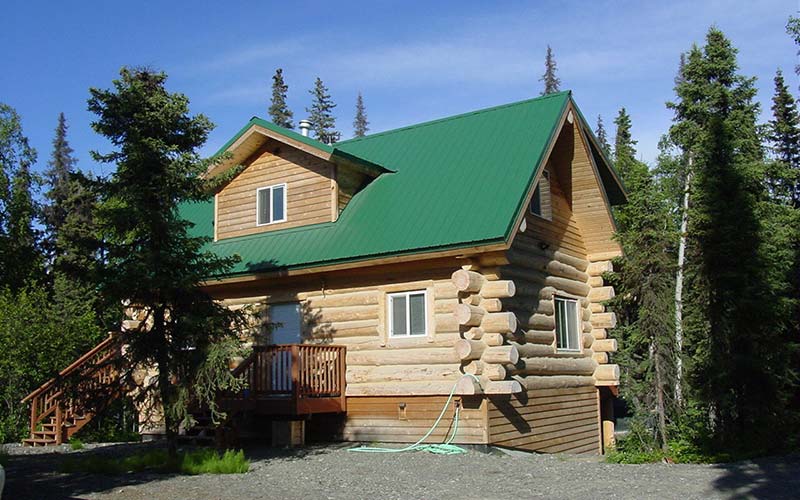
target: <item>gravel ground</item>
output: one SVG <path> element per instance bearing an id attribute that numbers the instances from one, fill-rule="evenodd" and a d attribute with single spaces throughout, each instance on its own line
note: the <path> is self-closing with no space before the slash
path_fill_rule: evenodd
<path id="1" fill-rule="evenodd" d="M 57 473 L 57 467 L 66 454 L 121 456 L 154 444 L 95 446 L 75 453 L 65 447 L 59 449 L 10 447 L 5 499 L 54 499 L 75 498 L 98 499 L 233 499 L 268 498 L 293 499 L 425 499 L 448 498 L 472 499 L 553 498 L 681 498 L 800 498 L 800 456 L 796 455 L 720 465 L 619 465 L 602 463 L 598 458 L 588 459 L 500 451 L 496 449 L 471 449 L 463 455 L 443 456 L 422 452 L 391 454 L 351 453 L 342 445 L 314 446 L 298 450 L 277 450 L 262 446 L 246 447 L 246 454 L 251 460 L 251 470 L 246 474 L 232 475 L 179 476 L 148 474 L 113 476 Z"/>

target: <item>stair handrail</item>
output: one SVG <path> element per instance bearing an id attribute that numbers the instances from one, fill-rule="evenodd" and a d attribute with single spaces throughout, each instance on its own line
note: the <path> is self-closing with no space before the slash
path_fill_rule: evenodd
<path id="1" fill-rule="evenodd" d="M 21 400 L 21 403 L 25 403 L 39 395 L 54 385 L 58 380 L 62 379 L 80 367 L 90 358 L 117 340 L 117 339 L 113 332 L 110 332 L 108 337 L 89 351 L 83 355 L 67 367 L 59 372 L 57 376 L 52 378 Z"/>

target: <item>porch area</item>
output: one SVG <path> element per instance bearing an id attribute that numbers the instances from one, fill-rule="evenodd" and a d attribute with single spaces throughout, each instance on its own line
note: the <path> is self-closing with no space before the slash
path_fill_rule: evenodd
<path id="1" fill-rule="evenodd" d="M 258 415 L 281 417 L 292 419 L 319 413 L 346 413 L 345 381 L 346 365 L 346 347 L 330 345 L 285 344 L 254 347 L 253 352 L 232 372 L 234 376 L 241 377 L 246 381 L 246 388 L 238 393 L 229 392 L 220 395 L 218 403 L 224 411 L 233 413 L 248 412 Z"/>

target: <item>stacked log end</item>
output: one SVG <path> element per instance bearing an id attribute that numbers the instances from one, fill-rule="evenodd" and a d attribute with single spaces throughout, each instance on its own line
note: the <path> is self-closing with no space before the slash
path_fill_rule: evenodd
<path id="1" fill-rule="evenodd" d="M 614 298 L 615 294 L 613 287 L 605 285 L 603 275 L 614 270 L 612 261 L 606 259 L 591 261 L 586 270 L 589 277 L 587 283 L 591 286 L 587 297 L 591 303 L 590 336 L 594 339 L 591 344 L 592 358 L 598 365 L 593 375 L 596 385 L 619 385 L 619 367 L 615 364 L 609 364 L 610 354 L 618 350 L 618 345 L 616 339 L 608 338 L 608 330 L 616 327 L 617 320 L 615 313 L 606 311 L 605 303 Z"/>
<path id="2" fill-rule="evenodd" d="M 451 280 L 460 294 L 460 302 L 454 306 L 453 317 L 462 329 L 462 338 L 456 341 L 454 349 L 461 362 L 463 373 L 476 376 L 477 380 L 465 375 L 456 390 L 461 394 L 510 394 L 522 391 L 522 386 L 516 381 L 507 379 L 506 365 L 519 362 L 519 354 L 516 347 L 505 342 L 505 336 L 514 333 L 517 328 L 517 318 L 511 312 L 502 312 L 502 300 L 513 297 L 517 291 L 513 281 L 492 279 L 474 270 L 461 269 L 453 273 Z"/>

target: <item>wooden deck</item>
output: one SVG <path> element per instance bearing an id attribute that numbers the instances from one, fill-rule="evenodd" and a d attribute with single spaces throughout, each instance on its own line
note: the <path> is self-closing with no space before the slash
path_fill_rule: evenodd
<path id="1" fill-rule="evenodd" d="M 220 396 L 219 405 L 225 411 L 240 412 L 250 412 L 261 415 L 293 417 L 322 413 L 346 413 L 345 385 L 346 351 L 345 346 L 289 344 L 255 347 L 253 353 L 232 372 L 237 376 L 243 376 L 247 383 L 247 388 L 238 393 L 227 393 Z"/>

